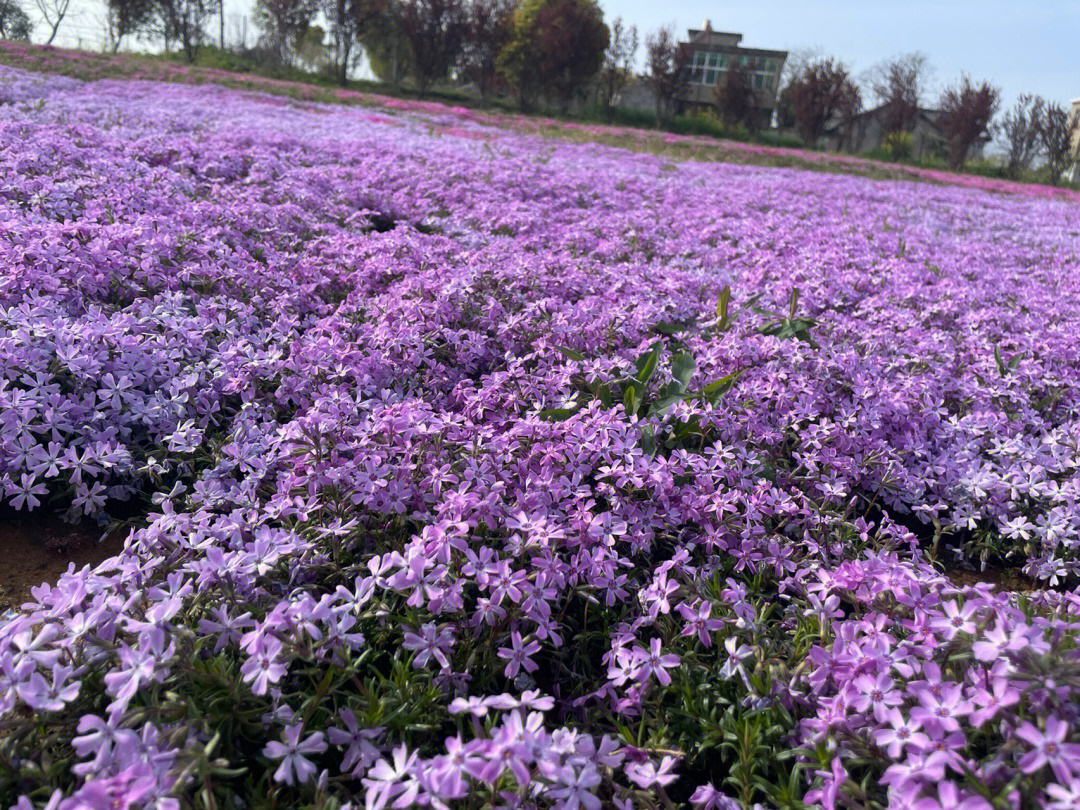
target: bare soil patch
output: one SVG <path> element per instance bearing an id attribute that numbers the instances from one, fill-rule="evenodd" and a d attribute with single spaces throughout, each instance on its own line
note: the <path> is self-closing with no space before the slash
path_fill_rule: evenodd
<path id="1" fill-rule="evenodd" d="M 123 536 L 114 535 L 102 540 L 103 530 L 91 524 L 74 525 L 66 523 L 53 514 L 35 512 L 29 514 L 4 508 L 0 513 L 0 611 L 17 607 L 30 598 L 31 589 L 45 582 L 55 582 L 72 562 L 78 569 L 86 565 L 95 565 L 123 549 Z"/>
<path id="2" fill-rule="evenodd" d="M 1040 589 L 1040 585 L 1034 580 L 1024 575 L 1018 570 L 988 566 L 984 571 L 956 568 L 946 570 L 945 575 L 956 585 L 962 587 L 974 586 L 983 583 L 994 585 L 996 590 L 1019 593 L 1032 592 Z"/>

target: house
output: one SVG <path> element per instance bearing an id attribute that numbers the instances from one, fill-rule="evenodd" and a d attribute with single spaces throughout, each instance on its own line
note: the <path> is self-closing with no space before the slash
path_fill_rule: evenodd
<path id="1" fill-rule="evenodd" d="M 710 22 L 706 20 L 701 30 L 690 29 L 686 47 L 691 51 L 690 72 L 688 81 L 677 101 L 681 112 L 693 112 L 715 107 L 718 88 L 728 70 L 737 65 L 748 72 L 755 95 L 759 127 L 769 127 L 775 109 L 780 75 L 788 54 L 784 51 L 741 47 L 742 34 L 713 31 Z"/>
<path id="2" fill-rule="evenodd" d="M 1080 98 L 1071 100 L 1071 116 L 1070 121 L 1074 122 L 1072 131 L 1073 135 L 1073 152 L 1074 160 L 1071 166 L 1064 174 L 1065 179 L 1071 182 L 1080 182 Z"/>
<path id="3" fill-rule="evenodd" d="M 887 134 L 885 129 L 886 105 L 881 105 L 861 112 L 848 121 L 834 120 L 827 125 L 823 146 L 834 151 L 845 151 L 858 154 L 885 147 L 885 138 Z M 909 157 L 920 160 L 945 157 L 949 149 L 938 121 L 940 110 L 920 107 L 910 130 L 911 138 Z M 972 146 L 969 158 L 980 157 L 991 136 L 986 134 Z"/>

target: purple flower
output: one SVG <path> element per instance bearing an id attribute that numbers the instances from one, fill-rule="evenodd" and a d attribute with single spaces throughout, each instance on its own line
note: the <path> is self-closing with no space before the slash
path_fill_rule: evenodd
<path id="1" fill-rule="evenodd" d="M 301 741 L 303 725 L 286 726 L 282 734 L 281 742 L 269 741 L 262 752 L 267 759 L 282 760 L 272 777 L 275 781 L 289 786 L 295 783 L 304 784 L 317 773 L 317 767 L 304 755 L 319 754 L 328 749 L 322 732 L 314 732 Z"/>
<path id="2" fill-rule="evenodd" d="M 639 668 L 638 673 L 639 680 L 645 681 L 651 676 L 656 678 L 661 685 L 666 686 L 670 684 L 672 679 L 667 670 L 678 666 L 681 660 L 679 656 L 672 654 L 662 654 L 662 647 L 660 639 L 653 638 L 650 642 L 650 646 L 648 651 L 640 647 L 635 647 L 632 653 L 634 661 Z"/>
<path id="3" fill-rule="evenodd" d="M 438 629 L 434 623 L 426 623 L 420 629 L 419 634 L 408 632 L 404 634 L 402 645 L 406 650 L 419 651 L 413 662 L 413 666 L 418 669 L 424 667 L 432 658 L 443 667 L 449 667 L 450 663 L 447 655 L 454 645 L 455 641 L 453 632 L 447 628 Z"/>
<path id="4" fill-rule="evenodd" d="M 1031 774 L 1048 764 L 1059 782 L 1067 783 L 1071 781 L 1074 773 L 1080 771 L 1080 744 L 1065 742 L 1069 731 L 1068 724 L 1051 714 L 1045 720 L 1045 732 L 1028 722 L 1022 722 L 1015 734 L 1033 748 L 1023 755 L 1018 764 L 1022 772 Z"/>
<path id="5" fill-rule="evenodd" d="M 504 676 L 508 678 L 515 678 L 522 668 L 528 673 L 532 673 L 538 669 L 538 665 L 530 658 L 541 650 L 541 645 L 535 640 L 524 643 L 519 631 L 512 631 L 511 636 L 511 648 L 501 647 L 497 649 L 497 656 L 508 661 L 504 671 Z"/>

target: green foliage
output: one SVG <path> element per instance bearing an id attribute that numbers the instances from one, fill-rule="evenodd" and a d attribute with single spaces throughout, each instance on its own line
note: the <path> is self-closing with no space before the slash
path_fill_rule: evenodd
<path id="1" fill-rule="evenodd" d="M 522 107 L 528 107 L 544 92 L 550 92 L 565 112 L 573 97 L 586 82 L 599 71 L 609 40 L 609 30 L 603 19 L 603 12 L 594 0 L 526 0 L 516 10 L 512 36 L 499 58 L 499 66 L 507 80 L 516 90 Z"/>
<path id="2" fill-rule="evenodd" d="M 635 360 L 633 374 L 625 374 L 617 368 L 610 383 L 583 376 L 579 379 L 579 390 L 574 404 L 568 407 L 542 410 L 539 414 L 541 418 L 552 421 L 563 421 L 575 415 L 592 401 L 597 401 L 606 409 L 621 403 L 626 413 L 642 420 L 663 417 L 678 402 L 695 402 L 716 406 L 741 375 L 741 371 L 733 372 L 696 390 L 690 390 L 689 383 L 696 370 L 696 361 L 689 353 L 675 352 L 670 359 L 670 379 L 658 387 L 649 385 L 655 376 L 664 347 L 663 342 L 658 341 Z M 676 420 L 669 425 L 670 434 L 658 441 L 655 424 L 643 424 L 641 444 L 646 453 L 653 456 L 662 449 L 670 450 L 704 439 L 699 415 L 695 414 L 684 420 Z M 556 347 L 568 359 L 581 362 L 587 358 L 580 353 L 564 347 Z M 671 324 L 661 324 L 666 328 L 672 328 Z"/>
<path id="3" fill-rule="evenodd" d="M 913 137 L 910 132 L 902 131 L 899 131 L 887 134 L 882 143 L 883 147 L 892 160 L 905 160 L 911 157 L 913 146 Z"/>
<path id="4" fill-rule="evenodd" d="M 775 313 L 754 307 L 755 311 L 773 318 L 757 329 L 761 334 L 775 336 L 781 339 L 795 339 L 803 341 L 813 346 L 817 346 L 810 333 L 810 329 L 817 324 L 816 320 L 807 316 L 797 316 L 800 293 L 799 288 L 793 288 L 789 296 L 788 307 L 786 314 Z"/>
<path id="5" fill-rule="evenodd" d="M 17 0 L 0 0 L 0 38 L 18 41 L 29 41 L 33 26 L 28 16 Z"/>

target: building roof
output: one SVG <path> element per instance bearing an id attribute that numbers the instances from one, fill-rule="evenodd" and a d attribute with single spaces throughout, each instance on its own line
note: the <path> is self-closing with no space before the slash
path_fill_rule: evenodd
<path id="1" fill-rule="evenodd" d="M 753 55 L 786 58 L 787 51 L 768 49 L 750 48 L 740 45 L 744 35 L 738 33 L 713 31 L 710 20 L 705 20 L 702 29 L 688 29 L 689 43 L 707 48 L 732 49 L 738 52 Z"/>

